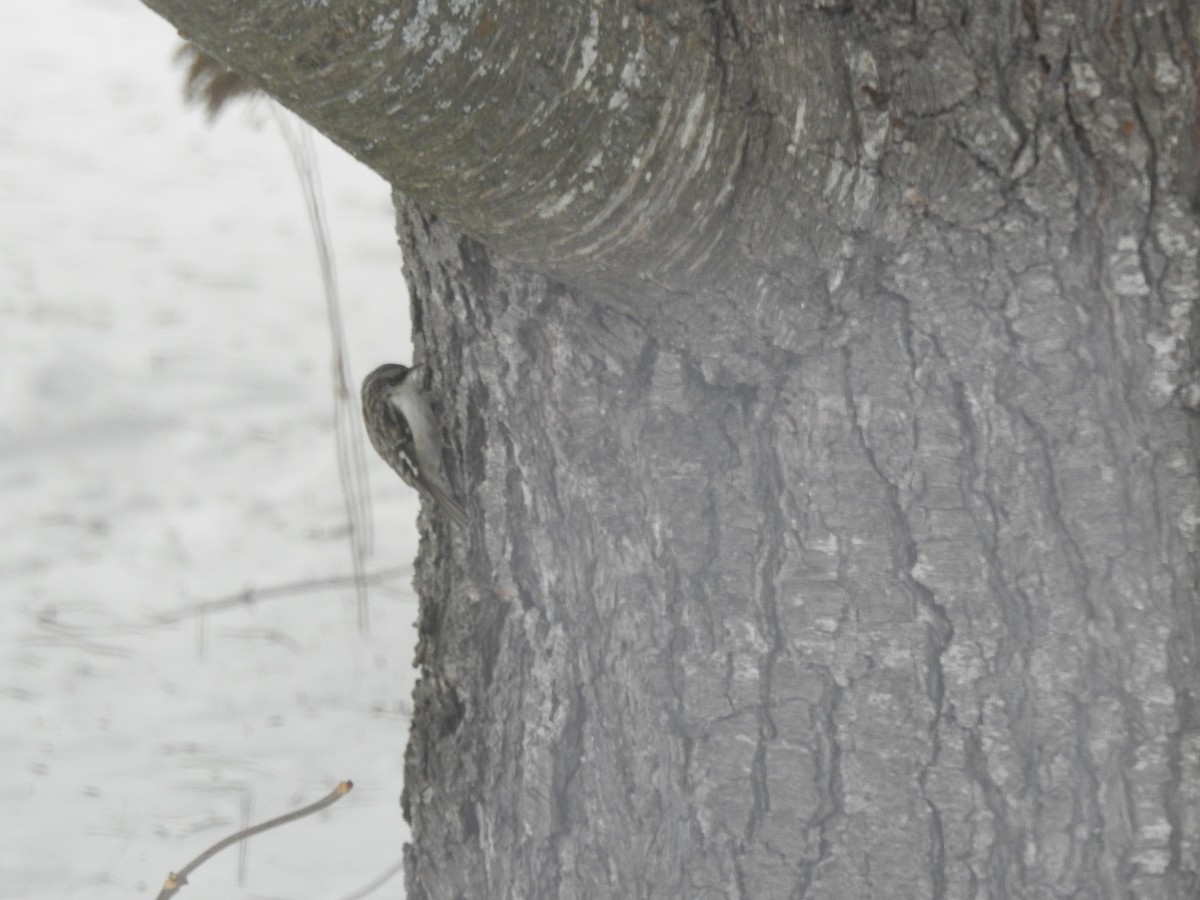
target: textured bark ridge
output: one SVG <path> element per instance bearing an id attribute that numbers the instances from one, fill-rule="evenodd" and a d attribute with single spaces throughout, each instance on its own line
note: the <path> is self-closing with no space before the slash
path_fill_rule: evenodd
<path id="1" fill-rule="evenodd" d="M 216 55 L 259 74 L 257 79 L 393 181 L 421 356 L 431 362 L 473 521 L 466 535 L 432 521 L 417 570 L 423 601 L 417 694 L 403 805 L 415 834 L 407 861 L 410 898 L 1171 898 L 1200 897 L 1200 631 L 1198 389 L 1200 25 L 1187 2 L 861 5 L 730 0 L 720 3 L 300 3 L 154 0 Z"/>

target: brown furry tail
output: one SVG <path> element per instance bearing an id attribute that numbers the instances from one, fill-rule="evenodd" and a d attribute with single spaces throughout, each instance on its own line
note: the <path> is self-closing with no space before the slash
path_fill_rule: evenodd
<path id="1" fill-rule="evenodd" d="M 189 41 L 181 45 L 175 56 L 176 62 L 187 67 L 183 90 L 185 103 L 203 106 L 210 120 L 214 119 L 233 100 L 254 95 L 259 91 L 241 76 Z"/>

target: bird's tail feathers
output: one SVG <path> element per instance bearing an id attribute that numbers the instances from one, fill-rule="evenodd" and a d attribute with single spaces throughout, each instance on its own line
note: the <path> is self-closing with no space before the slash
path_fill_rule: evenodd
<path id="1" fill-rule="evenodd" d="M 466 512 L 461 503 L 457 500 L 443 487 L 432 482 L 426 485 L 430 494 L 435 501 L 461 529 L 467 529 L 469 522 Z"/>

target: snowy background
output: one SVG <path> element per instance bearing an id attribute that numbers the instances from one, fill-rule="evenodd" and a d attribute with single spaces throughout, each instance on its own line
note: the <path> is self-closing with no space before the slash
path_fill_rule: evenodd
<path id="1" fill-rule="evenodd" d="M 317 255 L 288 149 L 265 103 L 240 104 L 209 126 L 201 112 L 183 107 L 175 31 L 135 0 L 42 0 L 6 8 L 0 44 L 0 805 L 0 899 L 155 897 L 166 875 L 230 832 L 318 799 L 346 778 L 356 789 L 324 812 L 226 851 L 195 872 L 180 897 L 349 898 L 396 865 L 407 833 L 398 806 L 412 682 L 415 600 L 409 588 L 417 498 L 371 454 L 369 458 L 377 549 L 368 569 L 401 571 L 371 590 L 371 630 L 361 635 L 349 588 L 269 593 L 225 609 L 202 606 L 240 593 L 347 575 L 351 563 L 334 444 L 329 340 Z M 379 361 L 409 358 L 408 313 L 387 188 L 379 178 L 319 138 L 318 155 L 338 269 L 354 384 Z M 373 895 L 399 897 L 400 877 Z"/>

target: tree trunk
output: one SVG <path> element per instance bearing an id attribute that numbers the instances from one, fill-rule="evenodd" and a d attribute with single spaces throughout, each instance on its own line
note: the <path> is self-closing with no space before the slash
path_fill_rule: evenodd
<path id="1" fill-rule="evenodd" d="M 407 764 L 408 896 L 416 898 L 1175 898 L 1200 897 L 1200 664 L 1197 299 L 1200 294 L 1200 20 L 1185 0 L 1142 8 L 1112 2 L 868 5 L 778 2 L 452 3 L 147 0 L 201 45 L 277 96 L 393 182 L 421 357 L 433 364 L 444 419 L 467 487 L 472 527 L 464 534 L 430 517 L 417 573 L 422 602 L 419 682 Z"/>

